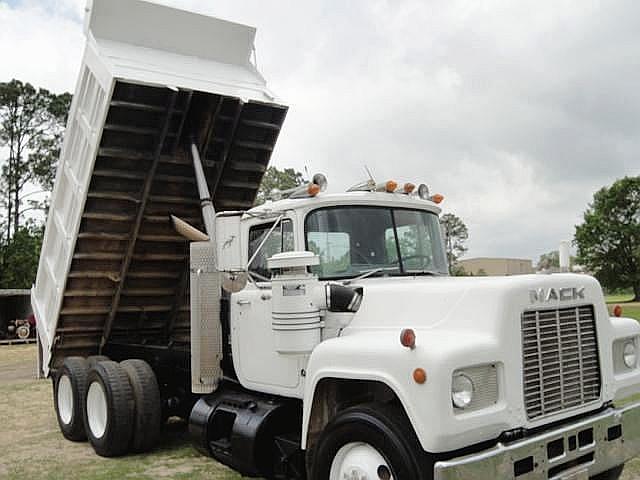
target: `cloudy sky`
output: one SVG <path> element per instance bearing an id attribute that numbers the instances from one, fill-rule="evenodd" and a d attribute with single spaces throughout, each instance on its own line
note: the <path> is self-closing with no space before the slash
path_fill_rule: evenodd
<path id="1" fill-rule="evenodd" d="M 640 174 L 640 2 L 573 0 L 569 1 L 395 0 L 325 1 L 165 0 L 159 2 L 257 26 L 258 65 L 271 87 L 291 106 L 273 161 L 276 166 L 325 172 L 335 192 L 363 179 L 366 164 L 378 179 L 424 182 L 445 195 L 444 209 L 460 216 L 470 228 L 469 256 L 512 256 L 532 258 L 557 247 L 560 240 L 569 239 L 594 191 L 619 177 Z M 0 81 L 16 77 L 56 91 L 73 91 L 83 48 L 82 20 L 85 0 L 0 0 Z"/>

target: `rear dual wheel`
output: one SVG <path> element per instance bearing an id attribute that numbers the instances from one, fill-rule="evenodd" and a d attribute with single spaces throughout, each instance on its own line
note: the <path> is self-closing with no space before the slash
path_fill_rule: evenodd
<path id="1" fill-rule="evenodd" d="M 154 447 L 159 437 L 161 422 L 161 403 L 158 385 L 152 370 L 148 364 L 141 360 L 127 360 L 119 364 L 111 361 L 97 363 L 90 371 L 87 380 L 87 388 L 85 418 L 85 429 L 90 442 L 99 455 L 109 457 L 122 455 L 131 450 L 138 452 L 148 451 Z"/>
<path id="2" fill-rule="evenodd" d="M 107 356 L 96 355 L 85 358 L 78 356 L 71 356 L 64 359 L 62 367 L 57 372 L 53 379 L 54 405 L 59 426 L 64 437 L 72 441 L 82 441 L 87 439 L 84 423 L 84 417 L 85 399 L 87 387 L 87 376 L 90 369 L 101 361 L 109 360 Z"/>
<path id="3" fill-rule="evenodd" d="M 87 360 L 82 357 L 67 357 L 53 379 L 54 401 L 54 406 L 59 427 L 64 437 L 72 441 L 81 441 L 86 439 L 83 417 L 88 368 Z"/>
<path id="4" fill-rule="evenodd" d="M 123 361 L 119 364 L 111 361 L 106 356 L 96 355 L 88 357 L 67 357 L 53 379 L 54 403 L 58 423 L 64 437 L 73 441 L 80 441 L 88 439 L 98 454 L 106 457 L 121 455 L 130 450 L 137 452 L 150 451 L 158 442 L 162 421 L 160 391 L 154 372 L 146 362 L 135 359 Z"/>
<path id="5" fill-rule="evenodd" d="M 122 455 L 128 451 L 133 429 L 134 407 L 132 389 L 127 374 L 118 363 L 110 361 L 104 361 L 96 364 L 89 372 L 87 382 L 86 404 L 84 422 L 87 436 L 96 453 L 102 456 L 109 457 Z"/>
<path id="6" fill-rule="evenodd" d="M 120 364 L 127 374 L 131 385 L 134 401 L 134 421 L 131 445 L 132 450 L 139 453 L 151 450 L 157 443 L 163 421 L 159 386 L 154 373 L 149 364 L 142 360 L 133 359 L 124 361 Z"/>

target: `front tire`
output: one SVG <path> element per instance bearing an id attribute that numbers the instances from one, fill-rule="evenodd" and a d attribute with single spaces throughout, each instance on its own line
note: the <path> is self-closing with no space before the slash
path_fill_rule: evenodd
<path id="1" fill-rule="evenodd" d="M 86 439 L 84 424 L 84 408 L 88 366 L 86 360 L 81 357 L 67 357 L 53 379 L 54 403 L 58 424 L 63 435 L 66 439 L 73 441 L 82 441 Z"/>
<path id="2" fill-rule="evenodd" d="M 331 420 L 322 433 L 314 449 L 310 472 L 310 480 L 341 480 L 345 478 L 366 478 L 386 480 L 399 480 L 424 478 L 423 455 L 416 437 L 411 426 L 403 412 L 398 408 L 383 404 L 367 404 L 344 410 Z"/>
<path id="3" fill-rule="evenodd" d="M 132 390 L 127 373 L 118 363 L 111 361 L 101 361 L 92 367 L 88 374 L 84 418 L 85 428 L 89 441 L 98 455 L 105 457 L 111 457 L 123 455 L 128 451 L 132 437 L 134 414 L 134 402 Z"/>

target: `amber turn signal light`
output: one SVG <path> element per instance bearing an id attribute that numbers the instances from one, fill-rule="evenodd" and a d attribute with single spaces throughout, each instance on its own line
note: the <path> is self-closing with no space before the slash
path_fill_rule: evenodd
<path id="1" fill-rule="evenodd" d="M 416 368 L 413 372 L 413 378 L 415 382 L 419 384 L 423 384 L 425 383 L 427 379 L 427 375 L 425 370 L 421 368 Z"/>
<path id="2" fill-rule="evenodd" d="M 616 317 L 621 317 L 623 310 L 621 306 L 619 305 L 615 305 L 613 309 L 613 315 Z"/>

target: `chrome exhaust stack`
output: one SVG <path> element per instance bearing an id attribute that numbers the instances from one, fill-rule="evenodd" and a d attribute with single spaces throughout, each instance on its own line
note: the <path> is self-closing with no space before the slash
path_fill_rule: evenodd
<path id="1" fill-rule="evenodd" d="M 216 390 L 223 374 L 221 364 L 223 354 L 222 345 L 222 329 L 220 321 L 220 301 L 222 281 L 222 275 L 219 271 L 216 255 L 215 230 L 215 212 L 197 146 L 192 141 L 191 151 L 204 223 L 206 230 L 206 235 L 193 227 L 178 219 L 174 220 L 174 227 L 193 242 L 190 245 L 190 327 L 192 392 L 198 394 L 211 393 Z"/>

